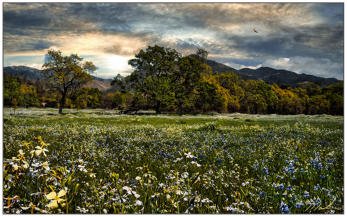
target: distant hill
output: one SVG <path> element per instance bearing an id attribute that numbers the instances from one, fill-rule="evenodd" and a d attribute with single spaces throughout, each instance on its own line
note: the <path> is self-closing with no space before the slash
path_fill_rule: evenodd
<path id="1" fill-rule="evenodd" d="M 43 79 L 43 75 L 40 69 L 39 71 L 38 69 L 25 66 L 9 66 L 3 68 L 4 75 L 8 75 L 21 78 L 21 79 L 26 80 L 32 80 L 34 81 L 38 79 Z"/>
<path id="2" fill-rule="evenodd" d="M 44 78 L 42 71 L 37 69 L 25 66 L 9 66 L 3 68 L 4 75 L 8 75 L 18 77 L 24 80 L 28 80 L 34 82 L 38 79 L 43 80 Z M 111 83 L 112 79 L 104 79 L 99 77 L 93 76 L 91 77 L 93 77 L 93 81 L 92 81 L 85 86 L 88 87 L 93 88 L 97 88 L 101 91 L 106 91 L 112 88 Z"/>
<path id="3" fill-rule="evenodd" d="M 311 75 L 303 74 L 297 74 L 297 73 L 285 70 L 279 70 L 268 67 L 261 67 L 257 69 L 252 69 L 246 68 L 239 70 L 239 74 L 245 75 L 249 77 L 251 78 L 249 79 L 259 80 L 261 79 L 270 84 L 275 83 L 279 85 L 298 86 L 301 84 L 299 83 L 308 82 L 312 82 L 316 84 L 321 86 L 325 86 L 339 82 L 339 80 L 335 78 L 325 78 Z"/>
<path id="4" fill-rule="evenodd" d="M 325 78 L 311 75 L 303 74 L 298 74 L 294 72 L 283 70 L 274 69 L 269 67 L 261 67 L 257 69 L 244 68 L 239 70 L 237 70 L 224 64 L 222 64 L 212 60 L 207 60 L 207 65 L 211 66 L 213 72 L 218 71 L 219 73 L 232 72 L 238 75 L 241 79 L 248 80 L 263 80 L 268 83 L 272 84 L 275 83 L 279 85 L 298 86 L 304 82 L 312 82 L 321 86 L 325 86 L 336 83 L 342 81 L 335 78 Z"/>
<path id="5" fill-rule="evenodd" d="M 244 68 L 239 70 L 233 68 L 221 63 L 211 60 L 207 60 L 206 64 L 211 67 L 213 72 L 217 71 L 219 73 L 232 72 L 238 75 L 241 79 L 248 80 L 263 80 L 268 83 L 272 84 L 275 83 L 279 85 L 292 86 L 296 87 L 306 82 L 312 82 L 316 84 L 321 86 L 325 86 L 339 82 L 340 80 L 333 78 L 325 78 L 311 75 L 303 74 L 298 74 L 294 72 L 283 70 L 274 69 L 269 67 L 261 67 L 257 69 Z M 4 68 L 4 75 L 10 75 L 19 77 L 26 80 L 30 80 L 35 81 L 38 79 L 43 79 L 42 71 L 34 68 L 23 66 L 9 66 Z M 99 77 L 93 76 L 93 81 L 87 84 L 86 87 L 97 88 L 104 92 L 120 90 L 115 86 L 111 86 L 112 79 L 104 79 Z M 190 56 L 196 56 L 195 54 Z"/>

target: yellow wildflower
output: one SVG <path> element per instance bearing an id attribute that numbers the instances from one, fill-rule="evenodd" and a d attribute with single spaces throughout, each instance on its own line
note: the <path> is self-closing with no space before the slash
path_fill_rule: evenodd
<path id="1" fill-rule="evenodd" d="M 42 147 L 44 146 L 39 147 L 41 146 L 36 146 L 36 148 L 35 152 L 36 156 L 38 156 L 42 153 L 45 157 L 46 156 L 45 152 L 49 151 L 46 149 Z"/>
<path id="2" fill-rule="evenodd" d="M 66 201 L 60 197 L 62 197 L 66 195 L 66 191 L 64 190 L 60 190 L 57 195 L 56 192 L 53 191 L 47 195 L 46 196 L 47 199 L 52 200 L 47 206 L 48 208 L 53 209 L 57 208 L 58 207 L 58 203 L 60 203 L 64 201 Z"/>

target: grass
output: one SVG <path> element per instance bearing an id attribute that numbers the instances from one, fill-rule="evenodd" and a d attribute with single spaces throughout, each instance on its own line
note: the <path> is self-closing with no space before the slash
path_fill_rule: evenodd
<path id="1" fill-rule="evenodd" d="M 10 109 L 4 108 L 4 213 L 289 213 L 343 213 L 343 117 L 323 115 L 308 116 L 304 115 L 251 115 L 243 114 L 203 115 L 118 115 L 118 111 L 90 110 L 64 110 L 65 115 L 58 115 L 56 109 L 18 109 L 15 116 Z M 62 198 L 51 199 L 52 191 Z"/>

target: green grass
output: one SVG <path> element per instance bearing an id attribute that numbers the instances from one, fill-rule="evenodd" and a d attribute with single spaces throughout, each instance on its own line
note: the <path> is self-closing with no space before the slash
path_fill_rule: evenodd
<path id="1" fill-rule="evenodd" d="M 210 116 L 206 115 L 118 115 L 118 111 L 90 110 L 64 110 L 65 115 L 58 115 L 56 109 L 18 109 L 15 116 L 10 109 L 4 108 L 4 213 L 38 213 L 42 212 L 57 213 L 279 213 L 283 212 L 298 213 L 343 213 L 343 116 L 318 115 L 312 116 L 227 114 Z M 66 192 L 55 208 L 54 201 L 48 195 L 52 192 Z M 33 152 L 41 148 L 47 148 L 46 156 Z"/>

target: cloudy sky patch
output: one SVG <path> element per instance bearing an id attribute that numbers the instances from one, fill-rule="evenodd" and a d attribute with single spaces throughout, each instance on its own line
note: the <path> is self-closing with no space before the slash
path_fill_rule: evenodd
<path id="1" fill-rule="evenodd" d="M 37 67 L 44 63 L 44 56 L 48 49 L 54 48 L 62 50 L 65 55 L 76 53 L 85 58 L 94 62 L 98 68 L 97 74 L 101 77 L 111 78 L 120 73 L 125 75 L 131 72 L 131 68 L 127 63 L 139 50 L 153 44 L 174 48 L 184 55 L 188 55 L 195 52 L 196 48 L 203 48 L 209 52 L 209 58 L 226 64 L 237 69 L 247 67 L 254 68 L 265 66 L 325 77 L 334 77 L 343 80 L 343 46 L 344 42 L 343 3 L 169 3 L 26 3 L 4 3 L 3 12 L 3 29 L 4 65 L 29 65 Z"/>

